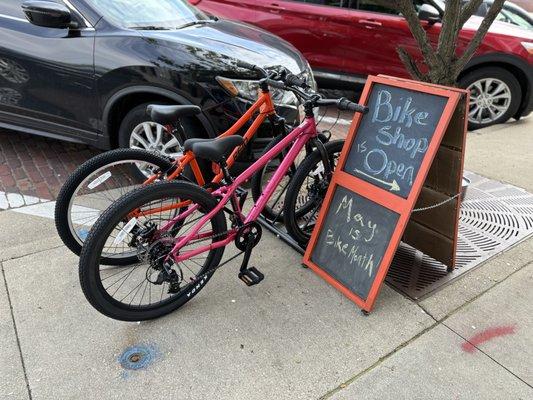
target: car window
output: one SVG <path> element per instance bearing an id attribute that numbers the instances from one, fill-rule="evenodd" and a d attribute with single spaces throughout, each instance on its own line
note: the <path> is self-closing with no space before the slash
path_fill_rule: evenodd
<path id="1" fill-rule="evenodd" d="M 392 8 L 384 6 L 380 2 L 376 1 L 368 0 L 294 0 L 302 3 L 311 4 L 327 6 L 345 8 L 384 13 L 395 14 L 399 13 Z M 421 1 L 423 0 L 416 0 Z"/>
<path id="2" fill-rule="evenodd" d="M 373 0 L 357 0 L 357 9 L 362 11 L 377 12 L 377 13 L 392 14 L 398 15 L 399 13 L 398 11 L 391 7 L 384 6 L 382 2 L 377 1 Z"/>
<path id="3" fill-rule="evenodd" d="M 295 1 L 304 3 L 309 4 L 337 7 L 343 7 L 343 4 L 349 2 L 349 0 L 295 0 Z"/>
<path id="4" fill-rule="evenodd" d="M 364 11 L 380 13 L 396 15 L 399 15 L 400 13 L 396 8 L 390 7 L 385 6 L 383 1 L 367 0 L 343 0 L 342 3 L 342 7 Z M 423 0 L 413 0 L 417 12 L 421 5 L 426 2 Z"/>
<path id="5" fill-rule="evenodd" d="M 23 0 L 0 0 L 0 15 L 4 15 L 8 16 L 21 18 L 25 18 L 24 14 L 21 7 Z"/>
<path id="6" fill-rule="evenodd" d="M 531 29 L 533 26 L 530 21 L 529 21 L 524 17 L 516 13 L 509 9 L 505 10 L 502 10 L 496 19 L 499 21 L 510 23 L 517 25 L 521 27 Z"/>
<path id="7" fill-rule="evenodd" d="M 177 28 L 188 23 L 200 20 L 208 19 L 206 15 L 198 9 L 190 5 L 187 0 L 87 0 L 102 16 L 121 27 L 130 28 L 141 28 L 145 27 L 160 28 Z"/>

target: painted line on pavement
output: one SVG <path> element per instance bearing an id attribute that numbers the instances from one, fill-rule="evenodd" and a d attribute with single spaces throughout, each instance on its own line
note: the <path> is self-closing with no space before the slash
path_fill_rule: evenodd
<path id="1" fill-rule="evenodd" d="M 6 193 L 0 191 L 0 210 L 7 210 L 22 214 L 50 219 L 54 220 L 56 201 L 51 201 L 51 200 L 22 195 L 14 193 Z M 78 213 L 81 214 L 89 212 L 93 212 L 99 215 L 100 211 L 96 209 L 80 206 L 74 206 L 72 210 L 74 214 Z M 85 221 L 83 225 L 88 226 L 92 226 L 98 217 L 95 217 L 94 220 Z"/>
<path id="2" fill-rule="evenodd" d="M 32 196 L 23 195 L 16 193 L 7 193 L 0 190 L 0 210 L 14 209 L 43 202 L 48 202 L 51 200 L 37 198 Z"/>

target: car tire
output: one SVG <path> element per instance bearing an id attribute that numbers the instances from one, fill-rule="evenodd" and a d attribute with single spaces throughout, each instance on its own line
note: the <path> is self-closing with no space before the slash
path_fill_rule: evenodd
<path id="1" fill-rule="evenodd" d="M 516 77 L 508 71 L 499 67 L 483 67 L 467 73 L 459 79 L 459 84 L 461 88 L 470 89 L 471 93 L 471 97 L 469 111 L 469 129 L 474 130 L 497 124 L 506 122 L 516 114 L 520 106 L 522 99 L 522 90 Z"/>
<path id="2" fill-rule="evenodd" d="M 166 131 L 163 126 L 152 121 L 146 111 L 147 106 L 154 103 L 145 103 L 135 107 L 130 111 L 126 115 L 122 121 L 119 130 L 118 143 L 121 148 L 137 148 L 150 151 L 168 158 L 175 159 L 183 154 L 183 144 L 168 133 Z M 146 130 L 142 127 L 147 123 L 156 139 L 158 138 L 157 133 L 158 128 L 163 130 L 160 143 L 157 143 L 157 140 L 150 141 L 147 136 Z M 147 176 L 146 172 L 137 169 L 132 173 L 140 179 Z M 143 140 L 137 140 L 133 138 L 134 133 Z M 165 147 L 169 144 L 175 143 L 175 146 Z"/>

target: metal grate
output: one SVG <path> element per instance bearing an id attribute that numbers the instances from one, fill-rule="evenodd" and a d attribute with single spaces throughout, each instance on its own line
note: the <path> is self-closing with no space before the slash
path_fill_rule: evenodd
<path id="1" fill-rule="evenodd" d="M 456 267 L 452 272 L 448 272 L 446 266 L 415 249 L 402 243 L 390 268 L 386 281 L 392 286 L 413 299 L 419 299 L 429 295 L 478 265 L 533 234 L 533 195 L 520 188 L 498 182 L 467 172 L 466 176 L 471 182 L 462 205 Z"/>
<path id="2" fill-rule="evenodd" d="M 533 195 L 522 189 L 485 178 L 467 171 L 464 175 L 471 181 L 462 204 L 457 253 L 456 268 L 449 273 L 446 266 L 417 250 L 403 243 L 399 246 L 385 282 L 414 300 L 418 300 L 431 294 L 470 270 L 533 234 Z M 264 226 L 298 251 L 305 252 L 286 233 L 281 224 L 272 225 L 261 219 Z"/>

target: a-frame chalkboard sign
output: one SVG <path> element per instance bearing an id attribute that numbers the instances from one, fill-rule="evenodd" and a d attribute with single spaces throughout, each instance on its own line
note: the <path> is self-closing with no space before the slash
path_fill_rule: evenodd
<path id="1" fill-rule="evenodd" d="M 310 241 L 304 256 L 304 263 L 364 310 L 371 311 L 383 282 L 444 136 L 461 103 L 461 113 L 466 114 L 467 92 L 413 81 L 380 76 L 368 78 L 361 100 L 371 111 L 365 115 L 357 114 L 354 118 L 343 150 Z M 463 138 L 467 127 L 463 122 L 462 129 Z M 462 173 L 462 155 L 459 174 Z"/>

